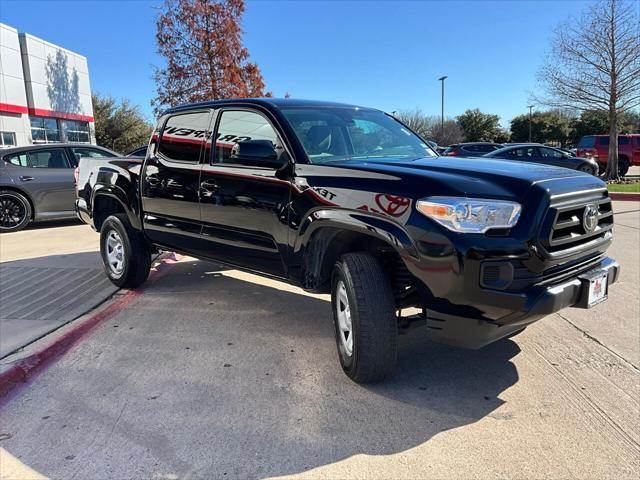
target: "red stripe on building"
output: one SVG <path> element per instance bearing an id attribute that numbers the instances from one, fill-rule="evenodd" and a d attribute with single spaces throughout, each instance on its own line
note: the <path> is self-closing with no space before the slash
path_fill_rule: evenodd
<path id="1" fill-rule="evenodd" d="M 89 122 L 94 122 L 94 118 L 92 116 L 70 113 L 53 111 L 45 109 L 29 108 L 25 106 L 4 103 L 0 103 L 0 112 L 24 114 L 28 114 L 36 116 L 50 117 Z"/>
<path id="2" fill-rule="evenodd" d="M 88 122 L 94 122 L 94 118 L 90 116 L 70 113 L 53 111 L 51 110 L 33 108 L 29 108 L 28 112 L 30 115 L 46 117 L 60 118 L 70 120 L 74 120 Z"/>
<path id="3" fill-rule="evenodd" d="M 0 112 L 16 113 L 20 114 L 24 114 L 28 113 L 28 109 L 26 106 L 14 105 L 15 104 L 0 103 Z"/>

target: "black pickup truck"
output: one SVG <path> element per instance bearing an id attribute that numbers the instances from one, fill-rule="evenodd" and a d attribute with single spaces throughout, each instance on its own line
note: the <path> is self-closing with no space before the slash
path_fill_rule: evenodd
<path id="1" fill-rule="evenodd" d="M 120 158 L 81 160 L 77 185 L 77 214 L 100 233 L 101 253 L 107 275 L 117 286 L 135 288 L 147 279 L 153 250 L 172 250 L 285 280 L 313 292 L 330 293 L 339 359 L 346 374 L 357 382 L 377 382 L 393 371 L 397 355 L 397 335 L 425 323 L 433 340 L 473 349 L 517 333 L 536 320 L 566 307 L 589 308 L 607 299 L 609 286 L 617 280 L 620 266 L 604 253 L 612 241 L 613 211 L 605 184 L 594 176 L 568 169 L 485 158 L 440 157 L 405 125 L 381 111 L 349 105 L 286 99 L 241 99 L 192 104 L 167 110 L 156 126 L 144 159 Z"/>

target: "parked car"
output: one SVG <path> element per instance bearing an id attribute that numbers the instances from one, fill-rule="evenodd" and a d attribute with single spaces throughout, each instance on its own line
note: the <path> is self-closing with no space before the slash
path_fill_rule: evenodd
<path id="1" fill-rule="evenodd" d="M 106 275 L 118 287 L 137 288 L 149 274 L 151 252 L 156 248 L 179 251 L 286 281 L 310 291 L 330 294 L 338 355 L 344 372 L 356 382 L 378 382 L 393 371 L 397 356 L 397 335 L 425 323 L 432 340 L 475 349 L 518 332 L 544 316 L 569 306 L 588 308 L 606 300 L 609 287 L 618 279 L 619 265 L 605 254 L 612 241 L 613 213 L 606 186 L 600 179 L 574 170 L 484 158 L 440 158 L 416 135 L 382 111 L 348 105 L 287 99 L 240 99 L 215 101 L 173 108 L 164 113 L 154 130 L 146 158 L 80 160 L 77 207 L 79 217 L 100 232 L 100 249 Z"/>
<path id="2" fill-rule="evenodd" d="M 74 207 L 75 198 L 74 181 L 74 171 L 81 157 L 96 158 L 109 158 L 118 156 L 115 152 L 94 145 L 65 143 L 57 145 L 53 143 L 3 149 L 0 153 L 0 232 L 11 232 L 23 229 L 32 221 L 74 218 L 75 214 Z"/>
<path id="3" fill-rule="evenodd" d="M 596 162 L 587 158 L 574 157 L 562 150 L 542 145 L 528 144 L 520 145 L 505 147 L 484 155 L 484 157 L 496 159 L 499 158 L 510 160 L 537 163 L 573 169 L 594 175 L 598 175 L 598 166 Z"/>
<path id="4" fill-rule="evenodd" d="M 444 156 L 473 157 L 482 156 L 503 147 L 501 144 L 486 142 L 469 142 L 467 143 L 460 143 L 449 146 L 443 153 Z"/>
<path id="5" fill-rule="evenodd" d="M 590 135 L 582 137 L 577 147 L 577 156 L 584 158 L 591 158 L 597 162 L 602 173 L 605 169 L 608 162 L 609 135 Z M 621 176 L 626 175 L 630 166 L 640 166 L 640 134 L 626 134 L 618 136 L 618 171 Z"/>
<path id="6" fill-rule="evenodd" d="M 140 147 L 126 154 L 127 157 L 145 157 L 148 146 L 146 145 L 141 147 Z"/>

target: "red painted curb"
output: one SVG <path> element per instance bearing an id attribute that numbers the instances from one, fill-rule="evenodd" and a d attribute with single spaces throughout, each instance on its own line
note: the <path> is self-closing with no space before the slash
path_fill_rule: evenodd
<path id="1" fill-rule="evenodd" d="M 11 368 L 0 374 L 0 398 L 5 397 L 18 386 L 23 385 L 31 378 L 35 376 L 73 347 L 76 343 L 96 326 L 119 312 L 131 303 L 141 293 L 136 290 L 130 290 L 116 299 L 105 308 L 96 312 L 88 318 L 35 353 L 14 363 Z"/>
<path id="2" fill-rule="evenodd" d="M 123 310 L 132 303 L 134 299 L 143 293 L 143 289 L 130 290 L 116 298 L 106 306 L 96 311 L 73 328 L 43 347 L 42 349 L 23 359 L 19 360 L 8 369 L 0 374 L 0 406 L 8 400 L 10 393 L 15 393 L 17 388 L 25 385 L 31 380 L 44 371 L 67 352 L 98 325 Z M 163 259 L 161 264 L 151 270 L 151 274 L 155 279 L 170 266 L 181 259 L 181 255 L 173 254 L 173 258 Z"/>
<path id="3" fill-rule="evenodd" d="M 629 193 L 613 192 L 609 192 L 609 196 L 612 200 L 635 201 L 640 201 L 640 193 Z"/>

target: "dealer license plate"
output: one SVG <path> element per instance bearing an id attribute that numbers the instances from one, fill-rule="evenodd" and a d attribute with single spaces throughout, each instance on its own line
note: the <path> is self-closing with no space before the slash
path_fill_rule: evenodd
<path id="1" fill-rule="evenodd" d="M 589 282 L 588 309 L 606 300 L 607 298 L 607 283 L 608 285 L 607 273 L 604 273 L 588 280 Z"/>

